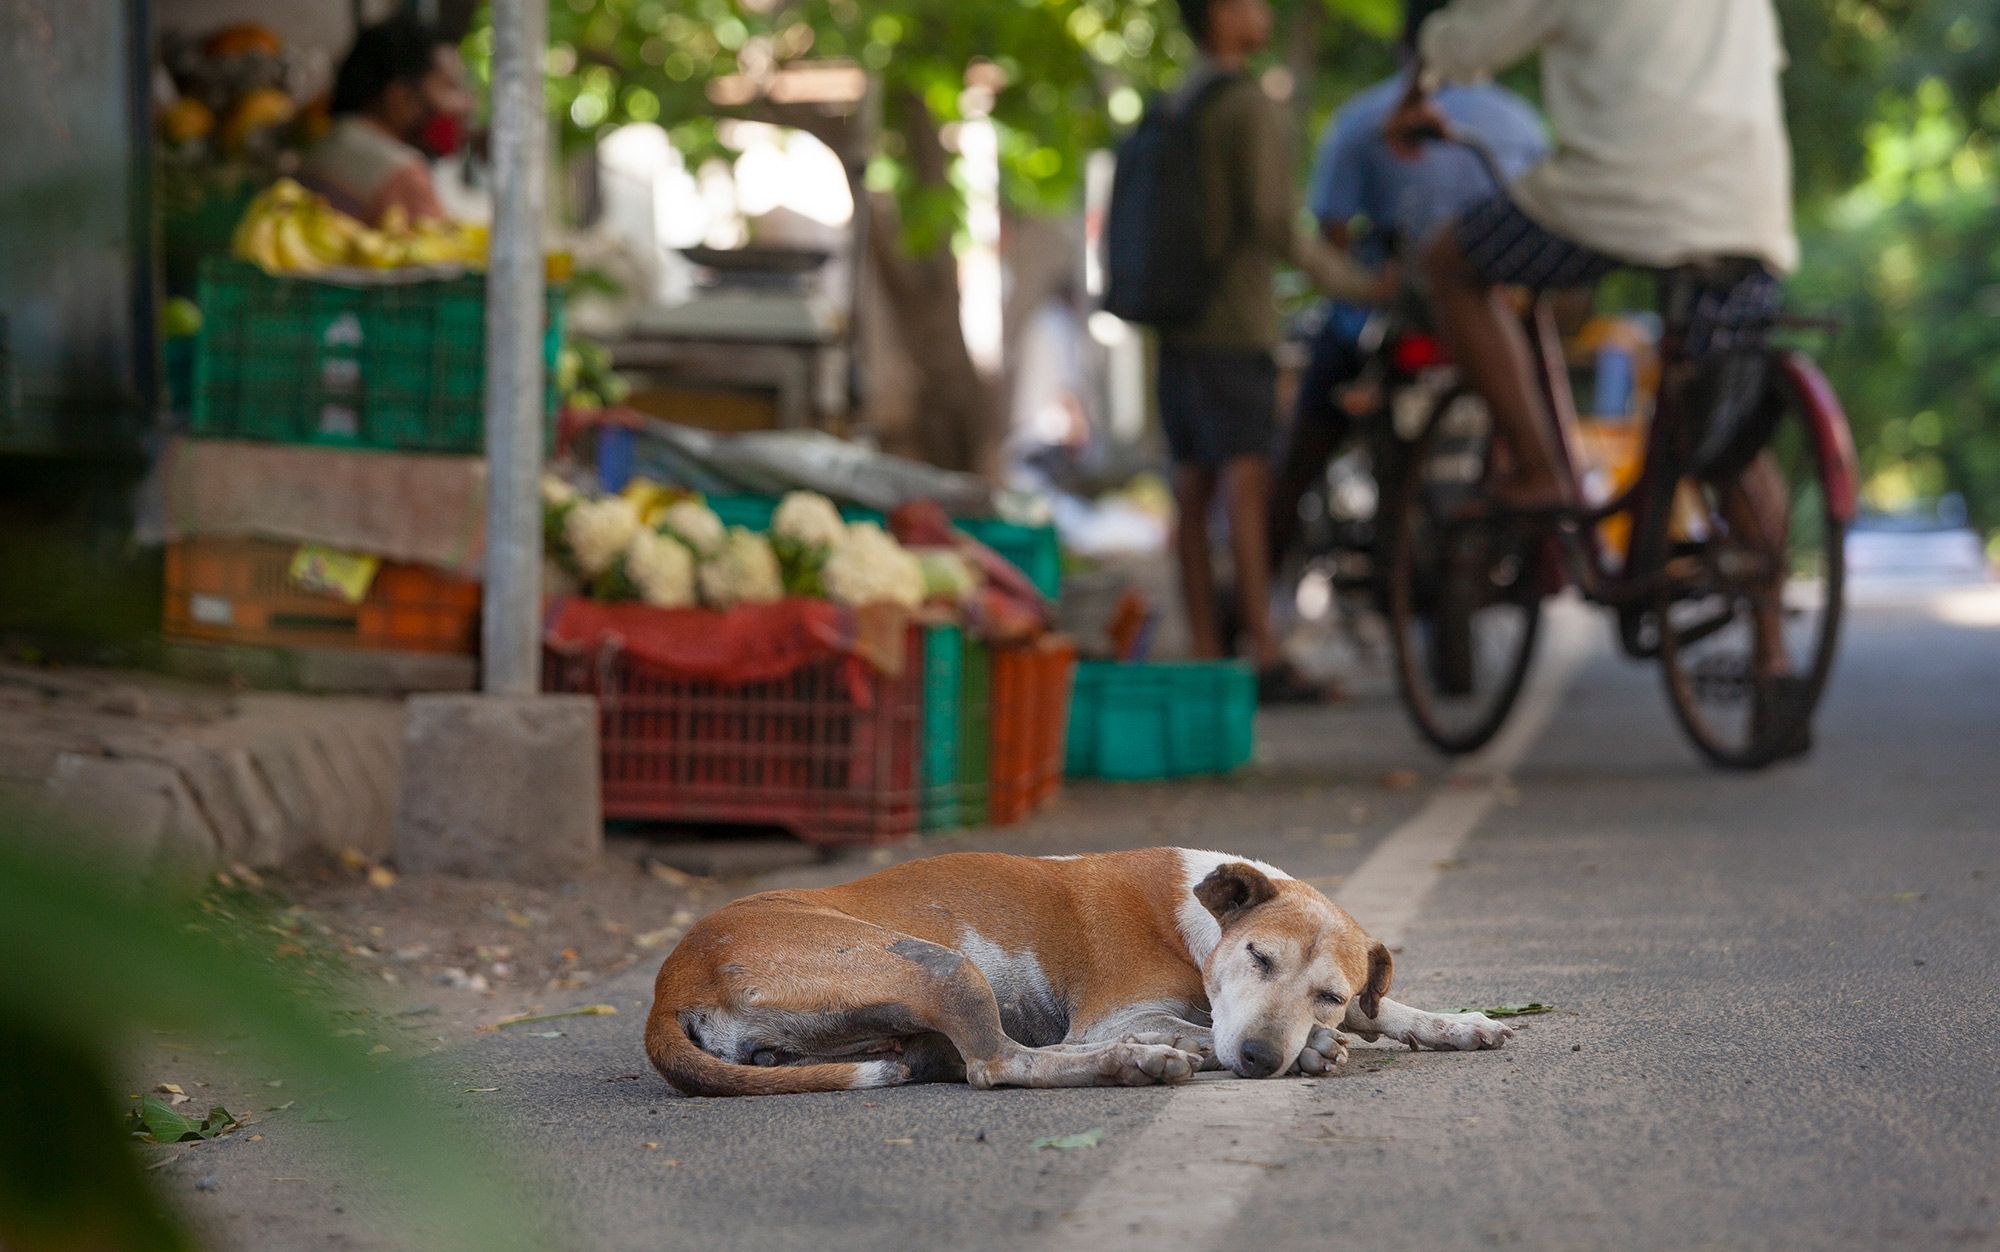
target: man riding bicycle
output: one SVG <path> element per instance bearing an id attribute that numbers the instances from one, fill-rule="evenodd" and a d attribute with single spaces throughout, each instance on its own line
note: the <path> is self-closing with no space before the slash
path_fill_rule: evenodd
<path id="1" fill-rule="evenodd" d="M 1404 254 L 1413 255 L 1435 230 L 1466 205 L 1488 198 L 1495 188 L 1487 172 L 1470 151 L 1433 145 L 1413 159 L 1400 159 L 1386 144 L 1382 128 L 1404 94 L 1405 78 L 1400 72 L 1358 93 L 1330 119 L 1314 161 L 1307 204 L 1327 242 L 1374 270 Z M 1338 394 L 1360 376 L 1366 363 L 1360 341 L 1374 309 L 1338 299 L 1328 305 L 1301 382 L 1292 421 L 1279 454 L 1270 510 L 1270 555 L 1274 568 L 1284 563 L 1300 528 L 1299 503 L 1349 436 L 1350 419 Z M 1508 175 L 1520 174 L 1546 157 L 1549 148 L 1534 107 L 1508 89 L 1489 81 L 1445 85 L 1434 101 L 1455 132 L 1482 143 Z M 1407 0 L 1400 52 L 1406 62 L 1414 58 L 1418 29 L 1445 0 Z M 1365 234 L 1356 235 L 1356 223 L 1365 223 Z"/>
<path id="2" fill-rule="evenodd" d="M 1384 130 L 1391 144 L 1406 152 L 1451 129 L 1434 96 L 1440 84 L 1486 76 L 1540 50 L 1544 102 L 1557 135 L 1556 152 L 1497 195 L 1466 209 L 1424 249 L 1423 268 L 1441 335 L 1471 385 L 1486 403 L 1510 459 L 1507 473 L 1488 487 L 1488 508 L 1517 516 L 1557 517 L 1580 507 L 1554 441 L 1562 435 L 1540 396 L 1527 330 L 1498 289 L 1511 286 L 1541 291 L 1588 287 L 1618 267 L 1665 269 L 1726 258 L 1742 262 L 1703 296 L 1688 333 L 1694 352 L 1726 344 L 1731 328 L 1768 319 L 1778 306 L 1778 276 L 1795 268 L 1798 251 L 1791 214 L 1791 159 L 1778 80 L 1785 61 L 1771 0 L 1455 0 L 1424 23 L 1405 96 Z M 1783 532 L 1782 501 L 1761 489 L 1755 468 L 1738 482 L 1731 511 L 1764 533 Z M 1772 675 L 1784 665 L 1775 588 L 1758 610 L 1759 668 Z"/>

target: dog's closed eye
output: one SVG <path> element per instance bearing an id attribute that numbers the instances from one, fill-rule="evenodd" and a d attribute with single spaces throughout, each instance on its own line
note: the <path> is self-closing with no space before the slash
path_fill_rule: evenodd
<path id="1" fill-rule="evenodd" d="M 1271 957 L 1262 951 L 1254 944 L 1246 944 L 1246 951 L 1257 964 L 1261 973 L 1268 978 L 1275 970 L 1275 964 Z"/>
<path id="2" fill-rule="evenodd" d="M 1330 1006 L 1337 1007 L 1345 1003 L 1346 996 L 1330 990 L 1322 990 L 1315 993 L 1315 1000 L 1319 1003 Z"/>

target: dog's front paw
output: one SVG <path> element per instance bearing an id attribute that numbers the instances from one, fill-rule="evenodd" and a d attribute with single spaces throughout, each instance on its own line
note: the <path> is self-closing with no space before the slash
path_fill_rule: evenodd
<path id="1" fill-rule="evenodd" d="M 1344 1065 L 1348 1058 L 1347 1041 L 1328 1027 L 1316 1026 L 1309 1036 L 1304 1048 L 1288 1072 L 1288 1076 L 1302 1076 L 1321 1077 Z"/>
<path id="2" fill-rule="evenodd" d="M 1198 1056 L 1202 1059 L 1198 1069 L 1204 1071 L 1224 1068 L 1214 1051 L 1212 1038 L 1206 1035 L 1193 1035 L 1176 1032 L 1155 1032 L 1133 1034 L 1125 1037 L 1124 1042 L 1166 1047 Z"/>
<path id="3" fill-rule="evenodd" d="M 1099 1085 L 1137 1086 L 1188 1081 L 1202 1067 L 1203 1059 L 1200 1054 L 1169 1046 L 1126 1041 L 1106 1046 L 1097 1055 L 1096 1071 Z"/>
<path id="4" fill-rule="evenodd" d="M 1514 1029 L 1480 1012 L 1454 1014 L 1425 1014 L 1405 1040 L 1413 1051 L 1423 1049 L 1458 1051 L 1488 1050 L 1501 1048 L 1514 1034 Z"/>

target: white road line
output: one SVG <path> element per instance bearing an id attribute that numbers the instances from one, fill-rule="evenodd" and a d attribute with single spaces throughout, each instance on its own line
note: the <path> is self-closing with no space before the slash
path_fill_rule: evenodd
<path id="1" fill-rule="evenodd" d="M 1283 1159 L 1315 1087 L 1307 1080 L 1250 1082 L 1206 1074 L 1170 1095 L 1162 1113 L 1124 1147 L 1113 1166 L 1066 1216 L 1060 1230 L 1039 1246 L 1097 1252 L 1130 1244 L 1136 1234 L 1169 1235 L 1173 1246 L 1197 1251 L 1219 1246 L 1241 1207 L 1253 1196 L 1265 1162 Z M 1438 862 L 1448 860 L 1500 800 L 1512 773 L 1538 740 L 1591 647 L 1586 637 L 1595 618 L 1567 600 L 1551 605 L 1543 623 L 1547 635 L 1536 673 L 1502 736 L 1452 770 L 1444 786 L 1376 848 L 1337 893 L 1338 901 L 1374 935 L 1394 948 L 1403 943 L 1440 872 Z M 1226 1157 L 1215 1147 L 1224 1132 L 1230 1142 Z"/>

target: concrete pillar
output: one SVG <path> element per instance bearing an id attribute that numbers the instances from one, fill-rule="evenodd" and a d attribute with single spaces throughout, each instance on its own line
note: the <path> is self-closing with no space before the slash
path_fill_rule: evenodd
<path id="1" fill-rule="evenodd" d="M 486 425 L 488 514 L 482 649 L 483 696 L 418 696 L 408 702 L 396 843 L 398 864 L 406 871 L 549 882 L 576 875 L 596 863 L 602 847 L 597 708 L 592 698 L 540 696 L 541 518 L 539 495 L 544 414 L 545 273 L 541 236 L 547 156 L 543 72 L 547 21 L 546 0 L 494 0 L 493 129 L 495 208 L 487 281 Z"/>
<path id="2" fill-rule="evenodd" d="M 428 872 L 529 882 L 554 882 L 578 875 L 598 861 L 602 848 L 597 705 L 593 698 L 580 696 L 435 695 L 414 697 L 408 702 L 396 847 L 397 865 L 407 872 Z"/>

